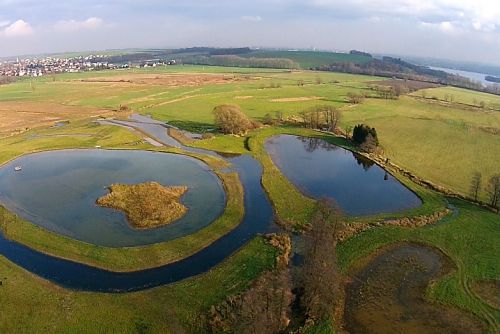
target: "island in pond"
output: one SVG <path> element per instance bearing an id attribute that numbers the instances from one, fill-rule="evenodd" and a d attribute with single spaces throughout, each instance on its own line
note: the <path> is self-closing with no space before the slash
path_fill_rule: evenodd
<path id="1" fill-rule="evenodd" d="M 154 228 L 169 224 L 183 217 L 189 209 L 181 203 L 180 199 L 188 189 L 186 186 L 177 186 L 167 187 L 155 182 L 149 182 L 134 185 L 118 184 L 114 184 L 109 187 L 110 193 L 98 199 L 96 203 L 101 206 L 111 208 L 122 211 L 126 214 L 127 219 L 134 228 L 145 229 Z"/>

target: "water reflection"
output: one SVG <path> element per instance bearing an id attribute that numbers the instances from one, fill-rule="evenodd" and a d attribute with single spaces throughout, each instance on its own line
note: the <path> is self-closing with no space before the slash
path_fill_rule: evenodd
<path id="1" fill-rule="evenodd" d="M 270 138 L 266 143 L 266 148 L 274 162 L 288 179 L 301 191 L 306 195 L 315 198 L 330 198 L 335 199 L 345 213 L 352 215 L 365 215 L 394 212 L 421 206 L 421 201 L 417 196 L 384 170 L 369 159 L 334 145 L 322 139 L 283 135 Z"/>

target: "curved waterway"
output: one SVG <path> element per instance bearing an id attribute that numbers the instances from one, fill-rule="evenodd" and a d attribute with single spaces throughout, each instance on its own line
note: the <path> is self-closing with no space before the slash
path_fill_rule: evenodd
<path id="1" fill-rule="evenodd" d="M 335 200 L 346 214 L 355 216 L 370 215 L 382 213 L 391 213 L 410 209 L 420 206 L 422 202 L 419 197 L 383 169 L 367 158 L 317 138 L 301 137 L 290 135 L 280 135 L 268 139 L 265 144 L 268 151 L 273 161 L 288 179 L 304 194 L 317 199 L 322 198 L 331 198 Z"/>
<path id="2" fill-rule="evenodd" d="M 21 267 L 39 276 L 65 287 L 80 290 L 108 292 L 119 292 L 136 291 L 179 281 L 206 272 L 220 263 L 259 233 L 265 233 L 274 229 L 272 208 L 266 194 L 261 185 L 262 167 L 258 161 L 247 155 L 244 155 L 227 159 L 239 174 L 244 190 L 245 215 L 242 221 L 236 228 L 196 254 L 176 262 L 159 267 L 140 271 L 123 273 L 108 271 L 41 253 L 17 242 L 6 239 L 0 232 L 0 254 Z M 148 118 L 135 116 L 131 122 L 122 122 L 122 125 L 138 129 L 146 133 L 153 128 L 154 132 L 151 136 L 158 142 L 168 145 L 172 138 L 168 135 L 164 124 L 155 122 Z M 186 147 L 176 142 L 176 146 L 192 152 L 215 155 L 215 152 Z"/>

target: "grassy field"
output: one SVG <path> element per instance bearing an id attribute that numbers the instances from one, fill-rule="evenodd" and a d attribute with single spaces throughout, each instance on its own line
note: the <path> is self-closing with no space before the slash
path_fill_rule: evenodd
<path id="1" fill-rule="evenodd" d="M 299 64 L 302 69 L 308 69 L 325 65 L 329 65 L 333 63 L 342 63 L 346 62 L 359 63 L 364 63 L 370 61 L 370 57 L 358 55 L 353 55 L 345 53 L 324 52 L 296 51 L 269 51 L 255 51 L 243 56 L 249 57 L 268 58 L 283 58 L 290 59 Z"/>
<path id="2" fill-rule="evenodd" d="M 362 122 L 376 127 L 386 155 L 394 162 L 423 178 L 462 194 L 467 194 L 471 177 L 475 171 L 482 172 L 484 181 L 498 171 L 499 142 L 500 114 L 496 111 L 475 109 L 432 100 L 425 100 L 404 96 L 397 100 L 366 99 L 362 104 L 353 107 L 348 105 L 346 97 L 349 92 L 368 92 L 366 83 L 379 80 L 375 77 L 323 72 L 270 70 L 191 66 L 172 66 L 154 69 L 115 71 L 59 75 L 54 82 L 49 78 L 36 79 L 36 91 L 31 91 L 29 81 L 22 81 L 0 87 L 0 108 L 3 103 L 49 103 L 66 106 L 84 106 L 93 110 L 114 110 L 125 104 L 135 111 L 150 115 L 186 129 L 204 131 L 214 129 L 212 110 L 217 105 L 227 103 L 238 104 L 252 118 L 262 120 L 266 114 L 282 113 L 284 117 L 293 116 L 310 107 L 320 104 L 335 106 L 343 109 L 342 127 L 347 128 Z M 472 103 L 475 98 L 499 103 L 498 96 L 445 87 L 427 90 L 427 96 L 443 96 L 452 92 L 457 103 Z M 226 83 L 201 82 L 185 80 L 177 85 L 173 82 L 167 84 L 169 76 L 181 74 L 225 75 L 229 78 Z M 139 74 L 153 76 L 147 84 L 137 80 L 130 82 L 86 82 L 81 79 L 132 77 Z M 150 83 L 157 76 L 162 84 Z M 487 199 L 483 191 L 481 199 Z"/>
<path id="3" fill-rule="evenodd" d="M 2 284 L 0 288 L 0 303 L 2 307 L 2 316 L 0 320 L 0 333 L 30 333 L 43 331 L 50 333 L 180 333 L 183 328 L 192 333 L 205 333 L 203 317 L 212 305 L 220 303 L 228 296 L 244 290 L 252 280 L 263 271 L 273 268 L 277 250 L 269 245 L 261 238 L 256 238 L 219 266 L 205 274 L 176 284 L 133 293 L 115 294 L 94 293 L 73 291 L 61 288 L 35 276 L 14 265 L 0 255 L 0 275 Z"/>
<path id="4" fill-rule="evenodd" d="M 35 80 L 35 90 L 27 79 L 0 88 L 0 105 L 31 103 L 110 112 L 125 104 L 136 112 L 147 114 L 187 129 L 204 130 L 213 129 L 212 108 L 221 103 L 238 103 L 248 115 L 259 121 L 268 113 L 282 112 L 285 117 L 290 117 L 309 107 L 324 103 L 343 109 L 341 127 L 346 128 L 362 122 L 376 127 L 384 153 L 393 162 L 421 177 L 466 195 L 473 171 L 481 171 L 484 180 L 498 171 L 500 114 L 496 111 L 451 104 L 431 99 L 423 100 L 418 93 L 395 100 L 367 99 L 360 105 L 350 106 L 345 98 L 349 92 L 367 92 L 367 82 L 378 80 L 374 77 L 332 73 L 190 66 L 174 66 L 165 68 L 58 75 L 55 79 L 43 78 Z M 231 294 L 241 291 L 263 270 L 273 267 L 276 251 L 257 237 L 225 263 L 207 274 L 173 285 L 131 294 L 105 294 L 81 293 L 60 288 L 31 275 L 0 257 L 0 302 L 3 306 L 0 332 L 31 332 L 42 329 L 48 332 L 177 332 L 180 325 L 192 332 L 203 332 L 199 315 Z M 499 252 L 500 224 L 499 216 L 462 201 L 450 200 L 458 211 L 437 225 L 418 229 L 387 227 L 370 229 L 342 243 L 339 250 L 339 261 L 345 273 L 349 274 L 365 259 L 385 245 L 403 241 L 411 241 L 433 245 L 449 255 L 458 268 L 456 272 L 433 284 L 428 291 L 428 298 L 473 312 L 487 323 L 492 334 L 500 331 L 500 312 L 478 296 L 472 288 L 477 281 L 500 279 L 497 256 Z M 191 254 L 229 231 L 239 222 L 243 214 L 241 185 L 236 173 L 219 173 L 225 184 L 228 201 L 224 215 L 209 226 L 195 234 L 169 242 L 142 248 L 111 249 L 82 243 L 54 234 L 23 221 L 0 207 L 0 224 L 6 235 L 42 251 L 113 270 L 134 270 L 171 262 Z M 261 128 L 242 137 L 218 135 L 214 138 L 189 143 L 194 146 L 230 153 L 248 153 L 260 160 L 264 168 L 262 181 L 279 219 L 301 226 L 308 222 L 315 202 L 300 193 L 275 166 L 263 147 L 266 137 L 283 133 L 319 137 L 352 150 L 356 149 L 345 140 L 306 129 L 282 126 Z M 0 164 L 26 153 L 51 149 L 104 147 L 108 148 L 164 150 L 183 154 L 179 149 L 156 149 L 143 141 L 141 134 L 117 127 L 98 125 L 76 116 L 69 124 L 60 128 L 41 128 L 0 139 Z M 393 175 L 423 198 L 424 206 L 404 213 L 349 219 L 361 223 L 395 217 L 428 214 L 444 208 L 445 198 L 394 173 Z M 447 87 L 427 90 L 427 97 L 454 94 L 455 103 L 470 104 L 475 100 L 490 98 L 492 106 L 499 101 L 497 97 Z M 219 159 L 197 156 L 217 171 L 227 166 Z M 310 333 L 328 333 L 334 329 L 331 323 L 325 322 L 311 329 Z M 191 79 L 175 82 L 178 72 L 188 73 Z M 204 77 L 213 74 L 219 76 L 216 82 Z M 136 74 L 141 76 L 129 81 L 119 81 Z M 480 198 L 487 199 L 484 190 Z M 83 113 L 81 118 L 93 116 Z"/>
<path id="5" fill-rule="evenodd" d="M 421 97 L 424 96 L 427 98 L 435 98 L 443 101 L 452 99 L 454 102 L 474 106 L 478 106 L 480 102 L 484 102 L 488 108 L 500 110 L 500 96 L 468 90 L 460 88 L 452 87 L 439 87 L 441 88 L 427 89 L 412 93 L 412 95 Z"/>
<path id="6" fill-rule="evenodd" d="M 499 172 L 498 156 L 500 156 L 500 136 L 491 133 L 490 129 L 500 129 L 500 112 L 472 111 L 446 107 L 430 102 L 424 102 L 408 97 L 402 97 L 398 100 L 380 100 L 372 99 L 352 108 L 345 109 L 343 121 L 344 126 L 352 126 L 360 122 L 364 122 L 376 128 L 385 154 L 395 163 L 421 177 L 467 196 L 472 175 L 476 171 L 481 172 L 484 180 Z M 488 200 L 484 190 L 481 194 L 481 199 Z"/>
<path id="7" fill-rule="evenodd" d="M 431 245 L 438 248 L 448 255 L 458 267 L 457 271 L 431 286 L 427 296 L 431 299 L 445 304 L 450 304 L 470 311 L 476 314 L 488 324 L 490 333 L 497 333 L 500 329 L 500 310 L 496 309 L 489 305 L 472 291 L 472 286 L 476 281 L 485 280 L 500 280 L 500 266 L 498 266 L 498 255 L 500 251 L 500 245 L 498 241 L 500 237 L 500 220 L 498 215 L 481 209 L 476 206 L 457 200 L 451 200 L 459 213 L 434 226 L 416 229 L 407 229 L 391 227 L 374 229 L 364 232 L 348 240 L 340 245 L 339 254 L 339 260 L 342 268 L 347 272 L 356 266 L 356 262 L 368 256 L 385 245 L 405 241 L 411 241 Z"/>

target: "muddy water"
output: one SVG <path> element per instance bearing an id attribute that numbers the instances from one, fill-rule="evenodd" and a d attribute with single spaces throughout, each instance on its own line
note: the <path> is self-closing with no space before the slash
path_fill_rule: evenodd
<path id="1" fill-rule="evenodd" d="M 449 259 L 436 250 L 419 245 L 400 245 L 386 251 L 375 258 L 360 272 L 353 278 L 353 282 L 349 284 L 346 290 L 345 326 L 349 333 L 378 333 L 382 334 L 393 333 L 417 334 L 426 333 L 481 333 L 485 331 L 481 321 L 470 314 L 455 308 L 445 307 L 426 300 L 425 295 L 428 284 L 452 270 L 452 265 Z"/>

